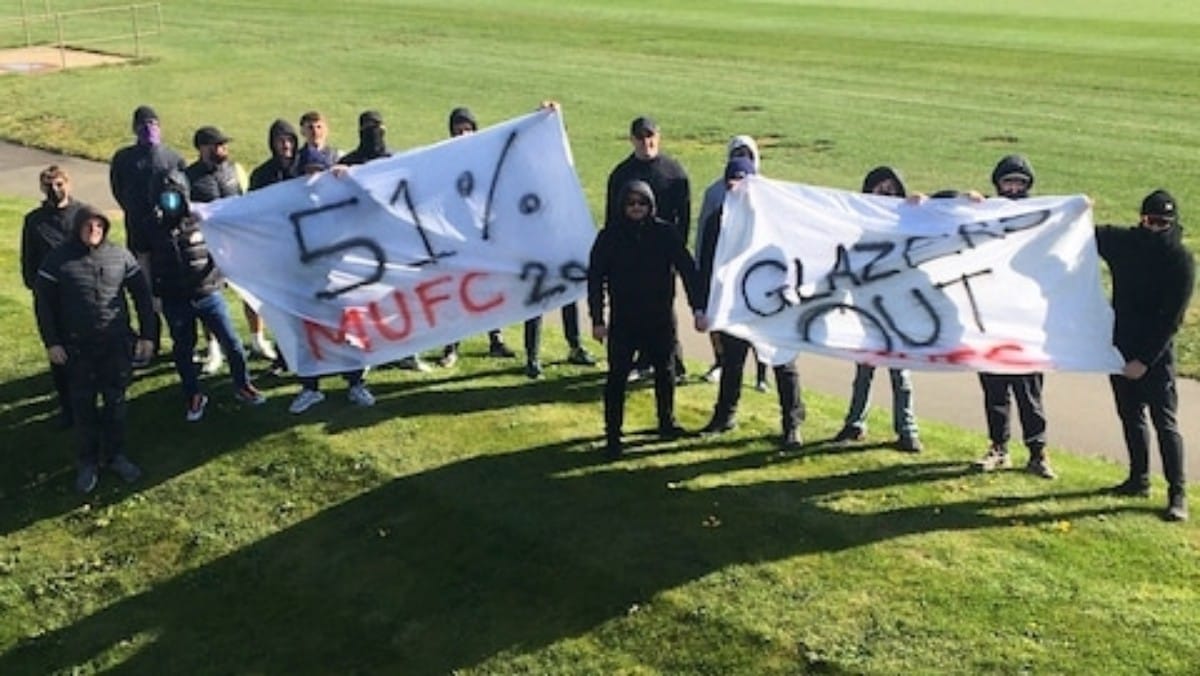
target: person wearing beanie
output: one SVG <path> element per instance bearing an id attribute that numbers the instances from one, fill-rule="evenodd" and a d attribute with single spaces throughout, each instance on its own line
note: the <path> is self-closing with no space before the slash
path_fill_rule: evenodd
<path id="1" fill-rule="evenodd" d="M 673 309 L 676 274 L 682 277 L 691 308 L 701 310 L 695 263 L 672 224 L 655 216 L 655 194 L 648 183 L 632 180 L 617 193 L 622 215 L 600 230 L 590 252 L 587 284 L 588 306 L 594 339 L 607 344 L 608 371 L 604 388 L 605 458 L 616 459 L 623 455 L 622 433 L 626 387 L 636 351 L 644 354 L 655 368 L 655 397 L 659 437 L 674 440 L 687 433 L 678 425 L 674 412 L 675 383 L 669 368 L 673 347 L 677 341 Z"/>
<path id="2" fill-rule="evenodd" d="M 622 206 L 618 203 L 619 192 L 631 181 L 643 181 L 651 187 L 657 202 L 657 218 L 667 221 L 674 227 L 685 247 L 689 240 L 691 210 L 689 177 L 680 163 L 661 150 L 661 131 L 657 122 L 649 116 L 639 116 L 631 121 L 628 136 L 633 151 L 611 171 L 607 183 L 604 228 L 610 221 L 623 219 Z M 676 344 L 671 362 L 673 372 L 678 384 L 686 383 L 686 372 L 681 345 Z M 631 375 L 635 381 L 649 375 L 649 367 L 644 357 L 639 357 L 635 368 Z"/>
<path id="3" fill-rule="evenodd" d="M 112 195 L 123 211 L 126 236 L 125 245 L 138 259 L 141 266 L 149 276 L 148 234 L 155 221 L 155 206 L 153 202 L 152 186 L 163 176 L 172 171 L 185 172 L 187 165 L 180 154 L 162 142 L 162 130 L 158 114 L 149 105 L 140 105 L 133 111 L 131 129 L 136 138 L 134 143 L 116 151 L 110 162 L 110 186 Z M 161 340 L 161 323 L 156 321 L 151 330 L 155 354 L 159 353 Z M 145 366 L 149 360 L 135 360 L 135 367 Z"/>
<path id="4" fill-rule="evenodd" d="M 141 470 L 128 459 L 125 446 L 127 409 L 126 390 L 131 380 L 130 338 L 133 334 L 127 302 L 131 299 L 137 315 L 139 330 L 133 356 L 146 359 L 153 350 L 152 325 L 156 322 L 148 279 L 133 254 L 109 241 L 110 222 L 102 212 L 85 205 L 75 212 L 71 238 L 49 253 L 40 266 L 35 284 L 35 306 L 39 333 L 51 363 L 67 368 L 72 410 L 79 441 L 75 487 L 80 493 L 89 493 L 97 486 L 99 469 L 108 467 L 130 484 L 141 476 Z M 103 402 L 103 412 L 97 408 L 97 397 Z"/>
<path id="5" fill-rule="evenodd" d="M 908 369 L 888 368 L 892 391 L 892 408 L 893 430 L 896 435 L 895 445 L 898 450 L 913 453 L 923 450 L 913 408 L 913 396 L 911 374 Z M 856 366 L 849 407 L 842 428 L 834 438 L 835 443 L 861 442 L 867 438 L 867 417 L 869 406 L 870 390 L 876 367 L 859 362 Z M 907 197 L 906 186 L 898 171 L 891 166 L 878 166 L 869 171 L 865 177 L 862 186 L 863 193 L 903 199 Z"/>
<path id="6" fill-rule="evenodd" d="M 1164 474 L 1168 484 L 1168 503 L 1162 517 L 1170 522 L 1187 520 L 1184 444 L 1176 422 L 1178 405 L 1175 378 L 1174 338 L 1185 316 L 1195 284 L 1195 265 L 1193 256 L 1183 243 L 1177 201 L 1168 191 L 1160 189 L 1149 193 L 1141 205 L 1139 223 L 1133 227 L 1102 225 L 1096 228 L 1097 251 L 1111 271 L 1114 318 L 1114 344 L 1127 362 L 1121 373 L 1109 376 L 1130 462 L 1128 478 L 1110 490 L 1115 495 L 1145 497 L 1149 495 L 1149 432 L 1146 421 L 1147 409 L 1157 437 Z"/>
<path id="7" fill-rule="evenodd" d="M 751 347 L 750 342 L 724 332 L 713 332 L 719 342 L 721 361 L 718 394 L 711 419 L 699 432 L 703 435 L 717 435 L 734 429 L 737 423 L 736 415 L 740 394 L 745 361 Z M 781 449 L 794 450 L 802 445 L 799 427 L 806 417 L 796 365 L 793 361 L 773 367 L 781 417 Z M 703 232 L 703 238 L 699 245 L 699 280 L 697 286 L 699 306 L 694 319 L 696 330 L 707 330 L 706 310 L 713 271 L 713 261 L 721 230 L 724 196 L 722 202 L 709 214 L 707 223 L 697 232 Z M 723 175 L 724 191 L 733 190 L 749 176 L 757 173 L 756 163 L 750 158 L 743 155 L 734 155 L 727 163 Z"/>
<path id="8" fill-rule="evenodd" d="M 391 152 L 387 149 L 385 140 L 386 128 L 381 114 L 374 110 L 366 110 L 359 115 L 359 145 L 353 150 L 342 157 L 338 163 L 347 166 L 360 165 L 375 159 L 391 156 Z"/>
<path id="9" fill-rule="evenodd" d="M 726 188 L 726 179 L 722 176 L 716 178 L 705 190 L 699 215 L 696 222 L 697 226 L 693 247 L 695 258 L 700 259 L 700 245 L 704 238 L 705 226 L 713 212 L 721 208 L 724 200 Z M 761 164 L 757 144 L 750 135 L 738 135 L 731 138 L 727 146 L 726 162 L 736 157 L 744 157 L 752 161 L 756 173 L 761 173 Z M 720 340 L 716 332 L 709 334 L 713 352 L 713 363 L 701 379 L 709 382 L 719 382 L 721 374 Z M 756 359 L 756 390 L 764 392 L 769 388 L 766 380 L 767 364 Z"/>
<path id="10" fill-rule="evenodd" d="M 1011 400 L 1015 400 L 1020 420 L 1024 442 L 1030 453 L 1025 469 L 1028 473 L 1047 479 L 1053 479 L 1057 476 L 1050 465 L 1046 452 L 1046 419 L 1043 402 L 1044 373 L 1039 372 L 1004 374 L 980 372 L 979 377 L 984 396 L 984 405 L 990 444 L 986 454 L 974 464 L 981 471 L 993 471 L 1012 467 L 1007 445 L 1010 435 Z M 992 171 L 992 182 L 999 196 L 1014 200 L 1028 198 L 1035 181 L 1034 171 L 1028 159 L 1021 155 L 1014 154 L 1003 157 Z"/>

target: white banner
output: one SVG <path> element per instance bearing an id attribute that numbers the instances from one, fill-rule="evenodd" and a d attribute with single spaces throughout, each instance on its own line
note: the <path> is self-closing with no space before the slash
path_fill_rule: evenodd
<path id="1" fill-rule="evenodd" d="M 196 206 L 203 219 L 202 229 L 219 267 L 265 319 L 293 370 L 302 376 L 338 372 L 386 362 L 545 313 L 577 299 L 586 292 L 586 264 L 596 230 L 576 174 L 559 112 L 544 110 L 468 135 L 352 168 L 340 178 L 328 172 L 283 182 L 244 196 Z"/>
<path id="2" fill-rule="evenodd" d="M 919 369 L 952 369 L 1012 373 L 1035 371 L 1120 371 L 1123 361 L 1111 343 L 1113 315 L 1102 293 L 1090 206 L 1085 196 L 994 199 L 973 203 L 966 198 L 932 199 L 918 205 L 899 199 L 786 183 L 753 175 L 727 196 L 715 259 L 708 314 L 713 329 L 728 331 L 757 345 L 760 355 L 778 365 L 805 350 L 870 364 Z"/>

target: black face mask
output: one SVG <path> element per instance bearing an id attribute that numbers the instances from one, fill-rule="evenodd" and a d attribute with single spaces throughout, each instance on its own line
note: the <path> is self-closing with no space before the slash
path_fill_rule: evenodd
<path id="1" fill-rule="evenodd" d="M 385 152 L 385 145 L 384 141 L 385 129 L 381 126 L 372 125 L 359 130 L 360 142 L 360 149 L 377 156 Z"/>

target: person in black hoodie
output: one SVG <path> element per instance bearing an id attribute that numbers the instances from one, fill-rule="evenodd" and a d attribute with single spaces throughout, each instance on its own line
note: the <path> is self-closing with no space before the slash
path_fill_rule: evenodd
<path id="1" fill-rule="evenodd" d="M 721 367 L 718 396 L 711 419 L 701 431 L 702 436 L 720 434 L 733 429 L 736 425 L 736 413 L 740 395 L 744 366 L 751 344 L 747 341 L 724 332 L 716 332 L 720 343 Z M 801 395 L 798 373 L 793 359 L 790 363 L 773 366 L 781 415 L 781 447 L 785 450 L 797 450 L 802 444 L 799 428 L 805 417 L 805 410 Z M 709 291 L 713 272 L 713 261 L 721 229 L 723 206 L 718 206 L 703 225 L 703 235 L 698 247 L 700 254 L 700 265 L 698 291 L 701 308 L 707 308 Z M 756 172 L 754 161 L 746 157 L 734 157 L 726 165 L 724 175 L 726 192 L 733 190 L 738 183 Z M 707 330 L 707 317 L 697 314 L 695 325 L 698 330 Z"/>
<path id="2" fill-rule="evenodd" d="M 1005 374 L 979 372 L 979 378 L 984 394 L 984 402 L 990 445 L 985 455 L 974 464 L 982 472 L 1010 468 L 1011 462 L 1007 447 L 1010 423 L 1010 392 L 1019 413 L 1024 442 L 1030 454 L 1024 471 L 1039 477 L 1053 479 L 1056 475 L 1049 463 L 1046 453 L 1046 418 L 1042 398 L 1044 374 L 1040 372 Z M 1015 154 L 1003 157 L 992 171 L 992 182 L 1000 196 L 1014 200 L 1027 198 L 1034 183 L 1034 174 L 1031 164 L 1024 156 Z"/>
<path id="3" fill-rule="evenodd" d="M 906 369 L 888 368 L 892 392 L 892 409 L 893 429 L 897 437 L 894 443 L 897 449 L 907 452 L 920 452 L 923 448 L 918 435 L 918 428 L 913 410 L 913 395 L 910 370 Z M 841 430 L 834 438 L 835 443 L 857 442 L 866 439 L 870 390 L 875 369 L 872 365 L 861 363 L 856 365 L 849 408 Z M 878 166 L 867 173 L 862 186 L 863 193 L 901 198 L 908 197 L 902 176 L 893 168 L 888 166 Z"/>
<path id="4" fill-rule="evenodd" d="M 21 243 L 21 267 L 24 284 L 30 291 L 34 290 L 40 266 L 50 252 L 64 243 L 74 238 L 73 225 L 75 215 L 83 205 L 71 195 L 70 179 L 66 171 L 56 165 L 52 165 L 39 173 L 39 185 L 46 198 L 39 206 L 26 214 L 23 224 Z M 59 402 L 59 426 L 65 429 L 74 424 L 68 387 L 69 380 L 67 367 L 51 362 L 50 366 L 52 378 Z"/>
<path id="5" fill-rule="evenodd" d="M 186 406 L 185 420 L 193 423 L 203 417 L 208 398 L 201 390 L 197 365 L 192 358 L 197 339 L 197 321 L 203 324 L 228 356 L 236 399 L 256 406 L 266 399 L 250 382 L 247 371 L 245 351 L 233 325 L 222 292 L 224 280 L 209 251 L 196 217 L 190 213 L 189 192 L 186 176 L 178 171 L 164 176 L 156 195 L 158 217 L 156 227 L 151 231 L 152 285 L 154 295 L 160 299 L 172 338 L 174 363 L 180 378 Z"/>
<path id="6" fill-rule="evenodd" d="M 448 119 L 448 130 L 451 138 L 472 134 L 478 132 L 478 121 L 470 109 L 462 106 L 453 109 L 450 113 Z M 511 358 L 516 356 L 515 352 L 504 343 L 500 329 L 493 329 L 488 332 L 489 344 L 489 356 L 500 358 Z M 446 369 L 452 367 L 458 362 L 458 342 L 444 346 L 442 356 L 438 359 L 438 364 Z"/>
<path id="7" fill-rule="evenodd" d="M 285 119 L 277 119 L 269 126 L 268 137 L 268 146 L 271 156 L 251 171 L 247 190 L 253 191 L 280 182 L 300 176 L 302 172 L 299 163 L 299 137 L 294 127 Z M 243 302 L 243 311 L 249 326 L 254 333 L 256 344 L 258 335 L 265 334 L 265 323 L 249 304 Z M 263 349 L 264 356 L 273 360 L 270 369 L 272 375 L 286 372 L 287 366 L 282 354 L 278 352 L 271 345 L 271 356 Z"/>
<path id="8" fill-rule="evenodd" d="M 631 181 L 618 193 L 620 215 L 599 232 L 591 250 L 588 277 L 588 304 L 594 339 L 607 343 L 608 369 L 604 394 L 606 445 L 605 456 L 611 459 L 620 458 L 625 392 L 636 351 L 644 354 L 655 368 L 655 387 L 658 433 L 663 439 L 674 439 L 686 434 L 674 417 L 674 382 L 669 367 L 674 345 L 677 341 L 673 305 L 676 272 L 681 276 L 692 308 L 700 309 L 695 263 L 673 226 L 655 216 L 655 196 L 650 186 L 642 181 Z M 606 296 L 610 307 L 607 322 L 605 314 Z"/>
<path id="9" fill-rule="evenodd" d="M 1149 434 L 1144 413 L 1148 410 L 1156 433 L 1168 488 L 1168 506 L 1162 517 L 1172 522 L 1188 519 L 1185 488 L 1184 444 L 1177 425 L 1177 393 L 1175 385 L 1175 359 L 1173 339 L 1185 316 L 1195 283 L 1195 264 L 1192 254 L 1184 247 L 1176 200 L 1169 192 L 1159 189 L 1149 194 L 1142 203 L 1138 227 L 1097 226 L 1096 235 L 1099 254 L 1106 262 L 1112 275 L 1112 306 L 1115 314 L 1114 343 L 1126 361 L 1122 373 L 1109 376 L 1130 459 L 1129 478 L 1110 490 L 1113 494 L 1144 497 L 1149 495 Z"/>
<path id="10" fill-rule="evenodd" d="M 301 172 L 298 161 L 299 137 L 294 127 L 285 119 L 276 119 L 269 127 L 268 138 L 269 158 L 253 169 L 250 175 L 248 189 L 252 191 L 286 180 L 300 176 Z"/>
<path id="11" fill-rule="evenodd" d="M 155 321 L 150 289 L 145 274 L 131 253 L 107 240 L 111 225 L 106 215 L 86 205 L 76 212 L 73 222 L 73 238 L 51 252 L 41 264 L 35 286 L 36 311 L 40 336 L 52 364 L 66 367 L 69 377 L 69 391 L 79 437 L 77 491 L 89 494 L 97 484 L 99 468 L 107 466 L 128 482 L 134 482 L 142 473 L 125 455 L 126 390 L 131 379 L 131 326 L 126 296 L 132 297 L 140 329 L 133 356 L 147 358 L 153 349 L 152 326 Z M 97 396 L 103 401 L 103 411 L 97 409 Z"/>

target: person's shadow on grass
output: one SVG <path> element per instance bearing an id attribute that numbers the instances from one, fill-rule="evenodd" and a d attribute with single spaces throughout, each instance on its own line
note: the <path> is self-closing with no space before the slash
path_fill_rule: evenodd
<path id="1" fill-rule="evenodd" d="M 717 453 L 715 447 L 684 448 L 676 463 L 661 454 L 650 467 L 635 460 L 603 464 L 589 441 L 569 440 L 524 450 L 492 452 L 391 481 L 243 548 L 103 608 L 69 626 L 24 641 L 0 658 L 0 674 L 49 673 L 91 663 L 114 673 L 446 673 L 475 666 L 506 650 L 530 651 L 595 629 L 667 591 L 729 567 L 849 549 L 913 534 L 1006 527 L 1013 522 L 991 498 L 947 499 L 939 503 L 848 511 L 835 506 L 837 495 L 855 491 L 959 481 L 969 470 L 957 462 L 917 462 L 829 476 L 798 476 L 786 481 L 706 483 L 708 477 L 758 469 L 768 460 L 762 453 Z M 1057 504 L 1021 518 L 1026 525 L 1075 519 L 1119 510 Z M 1054 499 L 1053 495 L 1006 499 L 1003 506 Z M 755 640 L 728 626 L 729 640 Z M 1089 494 L 1066 494 L 1062 499 L 1086 498 Z"/>

